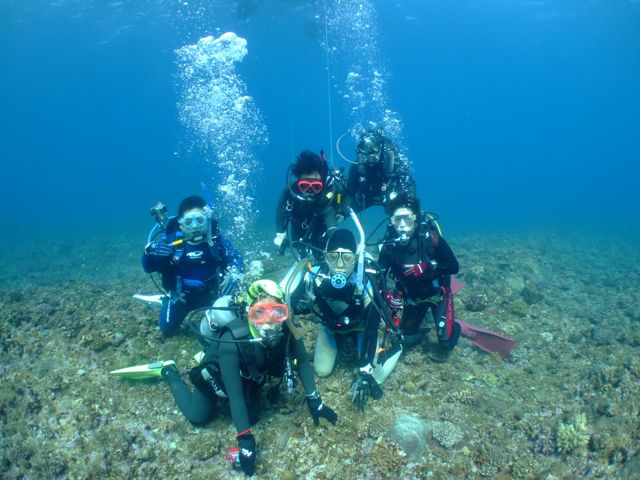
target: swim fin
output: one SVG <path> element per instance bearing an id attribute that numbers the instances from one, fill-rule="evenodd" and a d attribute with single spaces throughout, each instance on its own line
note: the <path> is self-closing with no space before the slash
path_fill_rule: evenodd
<path id="1" fill-rule="evenodd" d="M 118 370 L 114 370 L 108 373 L 125 378 L 132 379 L 136 379 L 159 378 L 161 375 L 161 369 L 166 366 L 171 365 L 175 365 L 175 360 L 163 360 L 142 365 L 123 368 Z"/>
<path id="2" fill-rule="evenodd" d="M 457 279 L 456 277 L 452 275 L 450 279 L 450 287 L 452 295 L 456 294 L 464 288 L 465 284 Z"/>
<path id="3" fill-rule="evenodd" d="M 454 320 L 461 326 L 461 335 L 466 338 L 470 339 L 477 347 L 486 352 L 491 353 L 498 353 L 505 359 L 516 345 L 515 341 L 498 333 L 494 332 L 460 320 Z M 451 276 L 450 286 L 451 292 L 454 295 L 463 289 L 465 285 L 455 277 Z"/>
<path id="4" fill-rule="evenodd" d="M 466 338 L 470 339 L 477 347 L 486 352 L 491 353 L 498 353 L 505 359 L 516 345 L 515 341 L 498 333 L 494 332 L 460 320 L 455 321 L 461 326 L 461 335 Z"/>
<path id="5" fill-rule="evenodd" d="M 145 294 L 133 294 L 132 297 L 139 300 L 146 302 L 149 304 L 162 304 L 162 300 L 165 295 L 161 294 L 143 295 Z"/>

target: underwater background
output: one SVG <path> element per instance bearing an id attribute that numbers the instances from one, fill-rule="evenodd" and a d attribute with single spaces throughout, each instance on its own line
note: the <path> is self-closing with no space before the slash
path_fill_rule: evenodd
<path id="1" fill-rule="evenodd" d="M 4 478 L 223 478 L 233 474 L 223 456 L 234 440 L 229 415 L 222 415 L 206 428 L 195 429 L 179 414 L 165 384 L 123 382 L 106 375 L 110 369 L 173 357 L 184 370 L 200 345 L 188 331 L 167 340 L 158 333 L 156 311 L 132 300 L 131 294 L 155 289 L 138 262 L 153 221 L 147 211 L 159 199 L 174 213 L 182 197 L 200 193 L 202 183 L 211 194 L 222 225 L 249 259 L 260 259 L 265 277 L 280 278 L 293 260 L 272 255 L 275 208 L 288 166 L 302 149 L 325 150 L 332 164 L 349 169 L 341 154 L 354 160 L 355 134 L 374 123 L 395 140 L 411 162 L 424 209 L 439 213 L 444 233 L 460 261 L 465 290 L 455 299 L 459 317 L 514 337 L 519 344 L 506 362 L 479 351 L 464 339 L 443 364 L 430 345 L 406 355 L 386 385 L 384 398 L 359 415 L 345 392 L 353 366 L 346 354 L 333 375 L 318 382 L 324 399 L 341 415 L 338 428 L 312 428 L 301 397 L 267 411 L 258 426 L 259 475 L 269 478 L 640 478 L 640 273 L 640 3 L 636 0 L 438 0 L 233 0 L 193 1 L 1 0 L 0 5 L 0 201 L 4 208 L 0 239 L 0 475 Z M 428 426 L 422 453 L 408 459 L 386 433 L 401 414 L 422 419 Z M 306 339 L 311 350 L 315 327 L 309 322 Z"/>

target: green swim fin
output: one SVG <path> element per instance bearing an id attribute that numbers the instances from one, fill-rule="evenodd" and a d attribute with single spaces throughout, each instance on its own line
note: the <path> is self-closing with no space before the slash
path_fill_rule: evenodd
<path id="1" fill-rule="evenodd" d="M 161 369 L 166 366 L 171 365 L 175 365 L 175 360 L 162 360 L 146 364 L 124 368 L 108 372 L 111 374 L 130 379 L 136 379 L 159 378 L 161 374 Z"/>

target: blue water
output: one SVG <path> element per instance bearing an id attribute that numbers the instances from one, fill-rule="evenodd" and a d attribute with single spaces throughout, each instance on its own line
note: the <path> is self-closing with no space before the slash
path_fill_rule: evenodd
<path id="1" fill-rule="evenodd" d="M 141 231 L 141 244 L 151 221 L 146 211 L 159 198 L 173 210 L 184 195 L 199 192 L 201 180 L 213 187 L 220 181 L 208 155 L 193 147 L 194 135 L 178 118 L 181 90 L 174 51 L 203 37 L 233 31 L 248 40 L 248 54 L 236 69 L 261 112 L 270 142 L 256 151 L 263 171 L 248 174 L 257 181 L 257 203 L 265 224 L 271 225 L 277 195 L 283 185 L 285 169 L 300 149 L 326 150 L 336 164 L 346 166 L 330 143 L 354 125 L 349 104 L 342 95 L 345 69 L 358 58 L 326 58 L 324 2 L 269 0 L 251 2 L 97 1 L 3 1 L 0 5 L 0 154 L 2 169 L 3 236 L 37 231 L 105 233 L 117 230 Z M 478 230 L 532 227 L 590 228 L 640 232 L 640 166 L 640 3 L 633 1 L 402 0 L 370 2 L 376 11 L 377 47 L 374 60 L 386 70 L 387 105 L 402 118 L 402 142 L 414 168 L 424 207 L 441 214 L 449 231 L 462 234 Z M 353 142 L 346 141 L 345 152 L 352 152 Z M 327 38 L 330 47 L 340 39 Z"/>

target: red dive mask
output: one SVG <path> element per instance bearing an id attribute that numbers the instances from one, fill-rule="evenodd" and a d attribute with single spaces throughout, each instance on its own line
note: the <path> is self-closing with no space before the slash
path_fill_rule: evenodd
<path id="1" fill-rule="evenodd" d="M 321 180 L 314 180 L 302 179 L 297 182 L 298 189 L 303 193 L 319 194 L 323 189 L 324 185 Z"/>
<path id="2" fill-rule="evenodd" d="M 287 305 L 279 303 L 262 303 L 250 307 L 249 316 L 250 321 L 258 325 L 268 323 L 281 323 L 287 320 L 289 313 Z"/>

